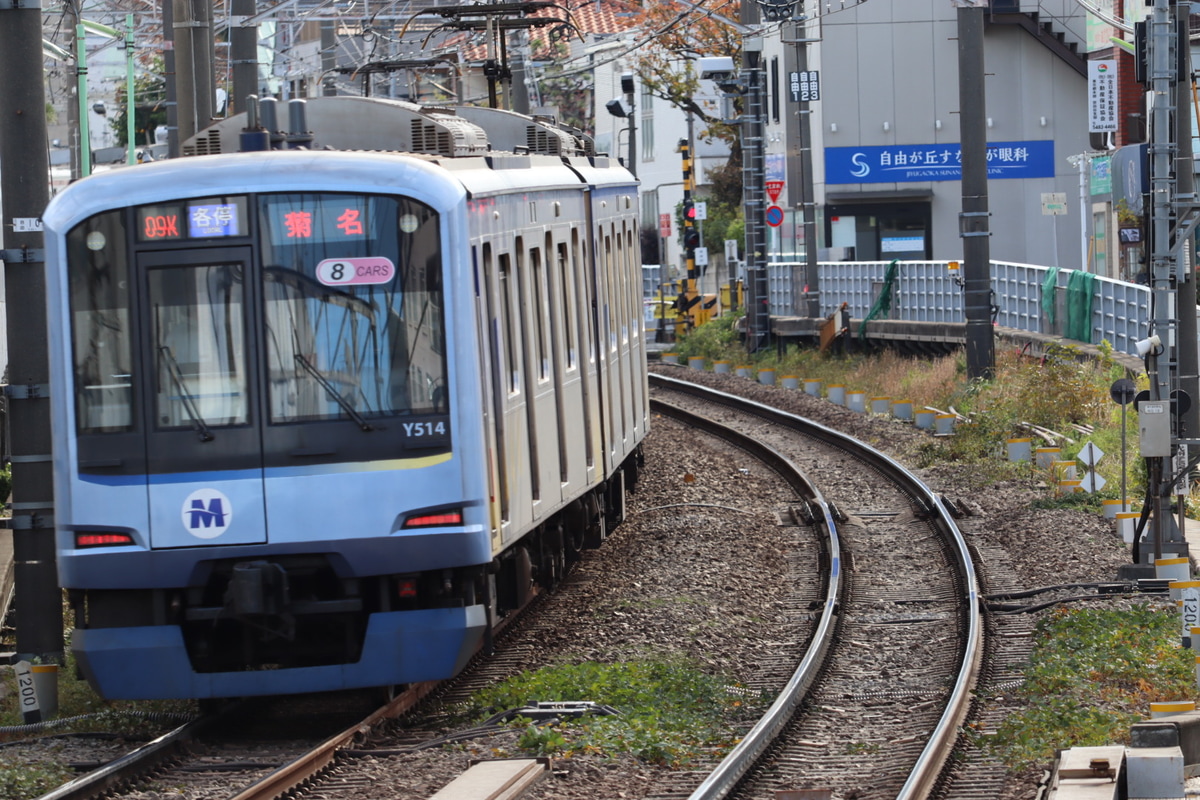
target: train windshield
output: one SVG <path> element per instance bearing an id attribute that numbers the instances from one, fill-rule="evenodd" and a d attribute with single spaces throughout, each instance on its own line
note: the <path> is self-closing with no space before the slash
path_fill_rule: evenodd
<path id="1" fill-rule="evenodd" d="M 166 431 L 192 429 L 228 442 L 230 429 L 350 421 L 367 433 L 406 430 L 405 426 L 386 424 L 385 417 L 445 417 L 449 407 L 438 214 L 422 203 L 396 196 L 300 192 L 182 200 L 105 212 L 80 223 L 67 235 L 77 424 L 80 434 L 113 434 L 140 429 Z M 443 424 L 444 434 L 410 444 L 424 447 L 448 445 L 449 433 Z"/>
<path id="2" fill-rule="evenodd" d="M 366 427 L 371 418 L 401 414 L 444 413 L 447 404 L 441 282 L 436 215 L 426 206 L 399 198 L 320 194 L 267 195 L 260 198 L 260 249 L 263 272 L 265 352 L 270 420 L 281 423 L 350 417 Z"/>

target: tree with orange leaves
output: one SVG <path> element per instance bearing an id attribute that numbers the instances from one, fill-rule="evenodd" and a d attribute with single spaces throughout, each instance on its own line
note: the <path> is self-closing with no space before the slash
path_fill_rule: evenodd
<path id="1" fill-rule="evenodd" d="M 636 23 L 651 41 L 635 55 L 635 69 L 642 85 L 651 93 L 690 113 L 705 126 L 698 135 L 725 140 L 736 148 L 738 137 L 737 127 L 721 121 L 720 114 L 696 101 L 700 78 L 694 60 L 702 56 L 730 56 L 737 65 L 741 60 L 741 37 L 732 21 L 739 17 L 741 0 L 699 0 L 695 3 L 672 0 L 654 2 L 646 1 Z"/>

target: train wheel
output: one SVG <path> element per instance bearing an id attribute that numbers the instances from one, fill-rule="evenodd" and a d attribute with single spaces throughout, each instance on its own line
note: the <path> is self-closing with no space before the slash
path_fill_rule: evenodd
<path id="1" fill-rule="evenodd" d="M 588 518 L 584 503 L 577 499 L 563 512 L 563 529 L 567 563 L 571 564 L 578 560 L 587 538 Z"/>
<path id="2" fill-rule="evenodd" d="M 380 706 L 392 703 L 405 689 L 406 685 L 388 685 L 386 686 L 376 687 L 372 692 L 372 701 Z"/>
<path id="3" fill-rule="evenodd" d="M 502 559 L 495 577 L 496 583 L 496 608 L 497 618 L 503 618 L 509 611 L 522 607 L 531 595 L 534 573 L 532 561 L 528 550 L 524 545 L 514 549 L 510 555 Z"/>
<path id="4" fill-rule="evenodd" d="M 542 550 L 541 574 L 538 581 L 549 590 L 558 584 L 564 576 L 566 563 L 563 526 L 561 518 L 557 517 L 544 526 L 541 538 Z"/>
<path id="5" fill-rule="evenodd" d="M 583 498 L 583 504 L 585 515 L 585 546 L 589 548 L 598 548 L 603 542 L 607 535 L 605 520 L 599 493 L 595 492 Z"/>

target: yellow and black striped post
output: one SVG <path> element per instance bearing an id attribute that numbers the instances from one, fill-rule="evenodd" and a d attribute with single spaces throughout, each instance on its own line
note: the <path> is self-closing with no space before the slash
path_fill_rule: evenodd
<path id="1" fill-rule="evenodd" d="M 686 278 L 681 281 L 681 287 L 677 302 L 677 333 L 684 333 L 693 326 L 692 306 L 698 301 L 697 284 L 697 274 L 695 262 L 695 251 L 699 244 L 699 233 L 695 224 L 695 208 L 693 196 L 694 182 L 691 149 L 689 139 L 680 139 L 677 148 L 682 158 L 683 186 L 683 241 L 686 263 Z"/>

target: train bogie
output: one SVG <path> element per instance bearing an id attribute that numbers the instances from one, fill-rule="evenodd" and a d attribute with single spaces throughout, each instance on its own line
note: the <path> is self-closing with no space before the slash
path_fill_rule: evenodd
<path id="1" fill-rule="evenodd" d="M 584 544 L 598 542 L 620 517 L 624 487 L 635 477 L 648 418 L 637 255 L 636 186 L 625 172 L 591 156 L 299 152 L 194 157 L 111 172 L 70 186 L 46 211 L 53 380 L 64 388 L 53 400 L 59 574 L 77 612 L 72 644 L 84 672 L 107 697 L 217 697 L 401 684 L 453 675 L 475 651 L 487 628 L 541 585 L 552 586 Z M 420 117 L 421 111 L 384 103 L 391 112 Z"/>

